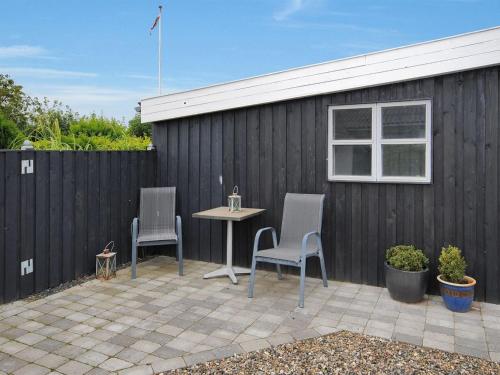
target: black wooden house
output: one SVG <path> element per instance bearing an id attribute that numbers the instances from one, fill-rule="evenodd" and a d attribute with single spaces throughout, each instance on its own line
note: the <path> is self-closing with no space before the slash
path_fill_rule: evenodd
<path id="1" fill-rule="evenodd" d="M 479 281 L 475 292 L 480 300 L 500 303 L 500 174 L 499 115 L 500 27 L 428 42 L 324 63 L 173 94 L 144 99 L 141 103 L 142 122 L 154 122 L 153 137 L 158 157 L 158 185 L 177 186 L 179 211 L 183 220 L 186 258 L 223 262 L 225 230 L 220 222 L 194 220 L 191 213 L 225 204 L 234 184 L 239 186 L 244 206 L 266 208 L 265 216 L 235 226 L 235 263 L 249 266 L 253 237 L 260 226 L 273 226 L 279 229 L 285 192 L 326 193 L 326 203 L 323 227 L 323 240 L 329 278 L 376 285 L 384 285 L 384 250 L 394 244 L 414 244 L 429 254 L 434 275 L 440 247 L 451 243 L 462 248 L 469 265 L 468 273 Z M 311 275 L 319 275 L 319 265 L 312 264 L 307 267 Z"/>

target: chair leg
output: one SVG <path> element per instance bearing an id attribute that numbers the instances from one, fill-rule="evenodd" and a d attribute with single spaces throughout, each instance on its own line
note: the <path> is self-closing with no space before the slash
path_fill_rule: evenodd
<path id="1" fill-rule="evenodd" d="M 305 284 L 306 264 L 306 258 L 302 258 L 304 259 L 301 259 L 300 273 L 300 279 L 299 300 L 299 307 L 302 308 L 304 307 L 304 302 Z"/>
<path id="2" fill-rule="evenodd" d="M 132 254 L 131 273 L 131 279 L 135 279 L 137 276 L 136 277 L 137 259 L 137 246 L 135 241 L 133 241 L 132 244 Z"/>
<path id="3" fill-rule="evenodd" d="M 248 290 L 248 298 L 253 298 L 254 286 L 255 282 L 256 262 L 255 255 L 252 259 L 251 273 L 250 274 Z"/>
<path id="4" fill-rule="evenodd" d="M 183 251 L 182 240 L 179 240 L 177 244 L 177 256 L 179 264 L 178 267 L 178 272 L 179 276 L 183 276 Z"/>
<path id="5" fill-rule="evenodd" d="M 277 274 L 278 280 L 282 280 L 283 278 L 280 264 L 276 264 Z"/>
<path id="6" fill-rule="evenodd" d="M 132 244 L 131 265 L 131 279 L 135 279 L 137 277 L 136 273 L 137 263 L 137 236 L 138 228 L 137 219 L 136 217 L 133 221 L 132 226 Z"/>
<path id="7" fill-rule="evenodd" d="M 182 230 L 182 225 L 181 218 L 180 216 L 176 216 L 176 227 L 178 240 L 177 245 L 177 259 L 179 263 L 179 265 L 178 272 L 179 276 L 183 276 L 183 251 Z"/>
<path id="8" fill-rule="evenodd" d="M 318 255 L 319 257 L 321 270 L 323 282 L 324 287 L 328 287 L 328 285 L 326 271 L 324 258 L 322 250 L 320 250 Z"/>

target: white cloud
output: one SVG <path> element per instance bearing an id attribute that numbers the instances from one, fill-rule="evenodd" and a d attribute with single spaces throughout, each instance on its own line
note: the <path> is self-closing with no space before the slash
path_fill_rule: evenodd
<path id="1" fill-rule="evenodd" d="M 304 0 L 289 0 L 289 1 L 285 8 L 279 11 L 275 12 L 274 16 L 272 17 L 277 21 L 283 21 L 287 20 L 290 16 L 297 12 L 298 12 L 304 8 L 309 2 L 310 1 Z"/>
<path id="2" fill-rule="evenodd" d="M 92 113 L 103 114 L 104 116 L 113 117 L 119 120 L 132 118 L 135 112 L 134 109 L 141 97 L 150 96 L 154 93 L 154 88 L 134 90 L 113 87 L 93 85 L 63 84 L 51 85 L 53 84 L 39 84 L 31 82 L 23 85 L 26 91 L 29 95 L 41 98 L 46 97 L 51 100 L 57 100 L 70 107 L 77 112 L 81 114 L 88 114 Z"/>
<path id="3" fill-rule="evenodd" d="M 0 59 L 17 58 L 26 58 L 43 57 L 47 57 L 47 50 L 43 48 L 38 46 L 22 45 L 13 45 L 11 46 L 0 46 Z"/>
<path id="4" fill-rule="evenodd" d="M 145 80 L 157 80 L 157 77 L 149 75 L 143 74 L 125 74 L 121 77 L 136 79 Z"/>
<path id="5" fill-rule="evenodd" d="M 91 78 L 99 76 L 96 73 L 64 70 L 41 68 L 19 67 L 0 67 L 0 72 L 9 74 L 15 77 L 29 77 L 33 78 L 42 79 L 67 78 Z"/>

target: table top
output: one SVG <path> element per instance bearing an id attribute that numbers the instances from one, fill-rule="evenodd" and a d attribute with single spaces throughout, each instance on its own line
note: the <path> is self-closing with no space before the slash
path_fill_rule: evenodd
<path id="1" fill-rule="evenodd" d="M 233 221 L 242 221 L 249 218 L 256 216 L 264 212 L 266 209 L 254 208 L 241 208 L 241 210 L 237 212 L 230 212 L 228 206 L 223 206 L 199 212 L 192 214 L 193 218 L 208 219 L 218 220 Z"/>

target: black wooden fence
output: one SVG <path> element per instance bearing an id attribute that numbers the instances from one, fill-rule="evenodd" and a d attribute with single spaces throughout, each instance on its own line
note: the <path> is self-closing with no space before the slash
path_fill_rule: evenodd
<path id="1" fill-rule="evenodd" d="M 95 256 L 111 240 L 115 241 L 118 252 L 117 263 L 124 263 L 130 260 L 130 222 L 137 211 L 139 187 L 154 186 L 156 179 L 156 153 L 152 151 L 144 152 L 117 151 L 113 152 L 33 151 L 1 151 L 0 159 L 0 303 L 15 300 L 91 273 L 95 272 Z M 21 276 L 21 262 L 32 259 L 33 272 Z M 30 159 L 33 173 L 28 173 Z"/>

